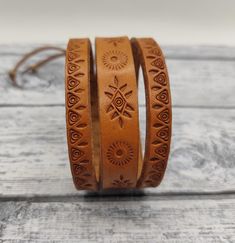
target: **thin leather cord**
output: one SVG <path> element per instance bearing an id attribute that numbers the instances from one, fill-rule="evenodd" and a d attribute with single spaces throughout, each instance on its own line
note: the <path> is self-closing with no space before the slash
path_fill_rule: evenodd
<path id="1" fill-rule="evenodd" d="M 53 50 L 58 51 L 61 53 L 51 55 L 44 59 L 40 61 L 35 64 L 29 66 L 21 73 L 32 72 L 36 72 L 38 68 L 42 66 L 51 61 L 63 56 L 65 56 L 66 52 L 65 49 L 59 47 L 53 46 L 43 46 L 45 47 L 41 47 L 37 48 L 30 52 L 24 55 L 16 64 L 13 69 L 8 72 L 10 80 L 11 78 L 12 83 L 14 86 L 18 86 L 17 81 L 17 74 L 20 67 L 29 59 L 39 53 L 44 51 Z"/>
<path id="2" fill-rule="evenodd" d="M 31 72 L 35 72 L 42 66 L 51 61 L 60 57 L 65 56 L 65 54 L 63 53 L 59 54 L 57 54 L 47 57 L 47 58 L 40 61 L 32 65 L 31 65 L 22 72 L 23 73 Z"/>

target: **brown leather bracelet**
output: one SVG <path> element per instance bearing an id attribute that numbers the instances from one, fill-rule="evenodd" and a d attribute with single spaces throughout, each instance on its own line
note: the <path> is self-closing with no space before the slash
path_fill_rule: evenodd
<path id="1" fill-rule="evenodd" d="M 132 188 L 136 186 L 138 169 L 139 147 L 139 133 L 138 110 L 137 87 L 134 64 L 132 51 L 129 39 L 126 37 L 120 37 L 118 38 L 96 38 L 96 55 L 97 75 L 99 108 L 100 130 L 101 161 L 100 166 L 100 178 L 101 188 L 105 189 L 110 188 Z"/>
<path id="2" fill-rule="evenodd" d="M 92 138 L 90 96 L 90 73 L 92 68 L 90 63 L 91 51 L 90 43 L 89 39 L 70 39 L 67 47 L 66 56 L 65 86 L 66 100 L 65 99 L 66 107 L 67 140 L 70 162 L 74 183 L 77 189 L 82 190 L 84 189 L 89 190 L 97 190 L 97 182 L 94 167 L 92 161 Z"/>
<path id="3" fill-rule="evenodd" d="M 20 67 L 31 57 L 45 50 L 56 50 L 60 53 L 51 55 L 44 59 L 40 60 L 24 69 L 23 73 L 36 71 L 40 67 L 53 60 L 66 54 L 65 78 L 66 116 L 68 149 L 72 175 L 76 188 L 80 190 L 98 190 L 99 183 L 99 189 L 114 188 L 154 187 L 159 185 L 164 175 L 170 150 L 172 123 L 171 97 L 169 79 L 163 54 L 158 44 L 151 38 L 133 38 L 130 43 L 128 37 L 119 37 L 115 38 L 96 38 L 96 62 L 97 78 L 94 77 L 93 68 L 93 57 L 89 39 L 70 39 L 66 51 L 60 47 L 48 46 L 38 48 L 24 55 L 9 72 L 9 76 L 13 84 L 20 87 L 16 79 Z M 143 69 L 146 98 L 146 135 L 144 161 L 142 159 L 142 154 L 139 129 L 137 89 L 137 79 L 140 65 Z"/>
<path id="4" fill-rule="evenodd" d="M 142 172 L 137 185 L 139 187 L 155 187 L 159 185 L 164 175 L 167 164 L 170 148 L 171 136 L 172 118 L 171 99 L 169 79 L 164 57 L 160 47 L 152 38 L 133 38 L 131 41 L 135 60 L 136 72 L 138 76 L 139 64 L 142 67 L 144 76 L 146 99 L 146 138 L 144 159 Z"/>

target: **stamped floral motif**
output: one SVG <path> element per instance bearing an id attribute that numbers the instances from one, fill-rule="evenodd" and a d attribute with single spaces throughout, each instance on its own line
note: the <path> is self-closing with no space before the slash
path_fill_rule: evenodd
<path id="1" fill-rule="evenodd" d="M 107 151 L 107 157 L 110 163 L 114 164 L 115 165 L 122 166 L 129 163 L 133 158 L 134 152 L 130 144 L 126 142 L 122 141 L 118 141 L 113 143 L 109 146 L 109 147 Z"/>
<path id="2" fill-rule="evenodd" d="M 124 126 L 124 119 L 127 118 L 132 118 L 132 114 L 131 114 L 134 110 L 134 109 L 130 103 L 128 103 L 128 98 L 132 95 L 133 91 L 131 90 L 127 90 L 127 83 L 121 84 L 120 83 L 117 77 L 115 75 L 114 79 L 114 83 L 113 85 L 109 85 L 110 91 L 106 91 L 105 94 L 111 101 L 106 110 L 106 112 L 111 114 L 111 120 L 116 119 L 118 119 L 119 124 L 121 128 Z"/>
<path id="3" fill-rule="evenodd" d="M 116 50 L 111 50 L 113 51 L 108 51 L 103 55 L 102 59 L 104 66 L 110 70 L 119 70 L 123 68 L 127 65 L 128 59 L 127 55 L 124 53 L 120 51 Z"/>
<path id="4" fill-rule="evenodd" d="M 127 188 L 133 185 L 133 184 L 129 179 L 125 179 L 123 175 L 119 175 L 121 176 L 119 178 L 114 180 L 112 183 L 113 187 L 118 188 Z"/>
<path id="5" fill-rule="evenodd" d="M 117 45 L 123 42 L 125 40 L 122 38 L 109 38 L 105 41 L 107 41 L 107 43 L 111 44 L 115 47 L 119 46 Z"/>

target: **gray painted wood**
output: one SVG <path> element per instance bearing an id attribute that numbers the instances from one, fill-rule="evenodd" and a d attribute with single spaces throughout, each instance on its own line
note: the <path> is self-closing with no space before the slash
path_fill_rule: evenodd
<path id="1" fill-rule="evenodd" d="M 189 52 L 187 48 L 189 55 L 187 59 L 184 48 L 166 48 L 166 53 L 170 55 L 167 61 L 171 83 L 173 106 L 220 107 L 235 107 L 235 98 L 234 94 L 235 86 L 235 56 L 232 48 L 229 56 L 226 48 L 224 48 L 224 57 L 222 59 L 221 48 L 211 48 L 208 55 L 209 61 L 204 54 L 207 53 L 203 47 L 191 48 Z M 18 79 L 24 83 L 24 89 L 12 88 L 10 81 L 7 75 L 7 71 L 12 68 L 15 63 L 26 50 L 25 46 L 18 54 L 13 54 L 21 49 L 18 47 L 4 54 L 7 48 L 0 45 L 1 60 L 0 65 L 0 89 L 2 90 L 0 98 L 0 106 L 11 105 L 51 105 L 64 104 L 64 59 L 57 60 L 41 69 L 37 75 L 25 75 Z M 140 97 L 139 102 L 142 106 L 144 103 L 143 81 L 140 77 Z M 26 49 L 31 50 L 33 46 Z"/>
<path id="2" fill-rule="evenodd" d="M 158 188 L 142 190 L 93 193 L 77 192 L 72 184 L 68 159 L 65 132 L 64 88 L 64 67 L 63 58 L 44 67 L 36 76 L 28 75 L 23 77 L 24 89 L 18 89 L 11 86 L 6 73 L 21 55 L 35 47 L 36 45 L 9 46 L 0 45 L 0 202 L 0 242 L 126 242 L 185 242 L 235 242 L 235 124 L 235 47 L 176 47 L 168 46 L 163 48 L 166 55 L 171 81 L 173 104 L 173 139 L 168 168 L 162 184 Z M 145 116 L 143 90 L 143 85 L 140 85 L 140 114 L 142 138 L 144 138 Z"/>
<path id="3" fill-rule="evenodd" d="M 200 45 L 196 46 L 178 45 L 161 45 L 162 48 L 166 57 L 178 59 L 204 59 L 209 60 L 213 59 L 226 60 L 234 60 L 235 56 L 235 47 L 233 46 L 204 46 Z M 30 51 L 34 48 L 40 47 L 46 45 L 53 45 L 59 46 L 66 49 L 66 43 L 61 43 L 45 43 L 33 44 L 35 43 L 29 44 L 13 44 L 15 45 L 1 44 L 0 47 L 0 56 L 21 56 Z M 94 41 L 91 39 L 93 47 L 94 49 Z"/>
<path id="4" fill-rule="evenodd" d="M 235 199 L 227 198 L 210 198 L 206 200 L 197 197 L 180 199 L 182 198 L 167 197 L 163 198 L 146 199 L 144 198 L 120 199 L 109 199 L 87 198 L 82 201 L 66 202 L 7 202 L 1 203 L 0 208 L 1 222 L 0 235 L 3 242 L 87 242 L 92 243 L 121 242 L 129 243 L 133 242 L 138 243 L 168 242 L 175 243 L 190 243 L 201 242 L 206 243 L 235 242 Z"/>

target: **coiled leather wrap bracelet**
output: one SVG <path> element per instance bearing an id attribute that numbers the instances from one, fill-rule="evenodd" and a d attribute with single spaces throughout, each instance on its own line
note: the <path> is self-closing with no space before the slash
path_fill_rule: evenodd
<path id="1" fill-rule="evenodd" d="M 102 189 L 155 187 L 159 185 L 164 175 L 170 150 L 172 116 L 169 78 L 164 57 L 160 47 L 152 38 L 130 38 L 125 37 L 96 38 L 95 45 L 95 61 L 93 66 L 93 58 L 89 39 L 71 39 L 68 44 L 66 54 L 65 83 L 67 137 L 69 157 L 74 184 L 78 190 L 97 190 Z M 143 70 L 146 102 L 146 129 L 145 150 L 143 160 L 140 141 L 138 105 L 138 77 L 140 65 Z M 93 67 L 97 72 L 93 75 Z"/>

